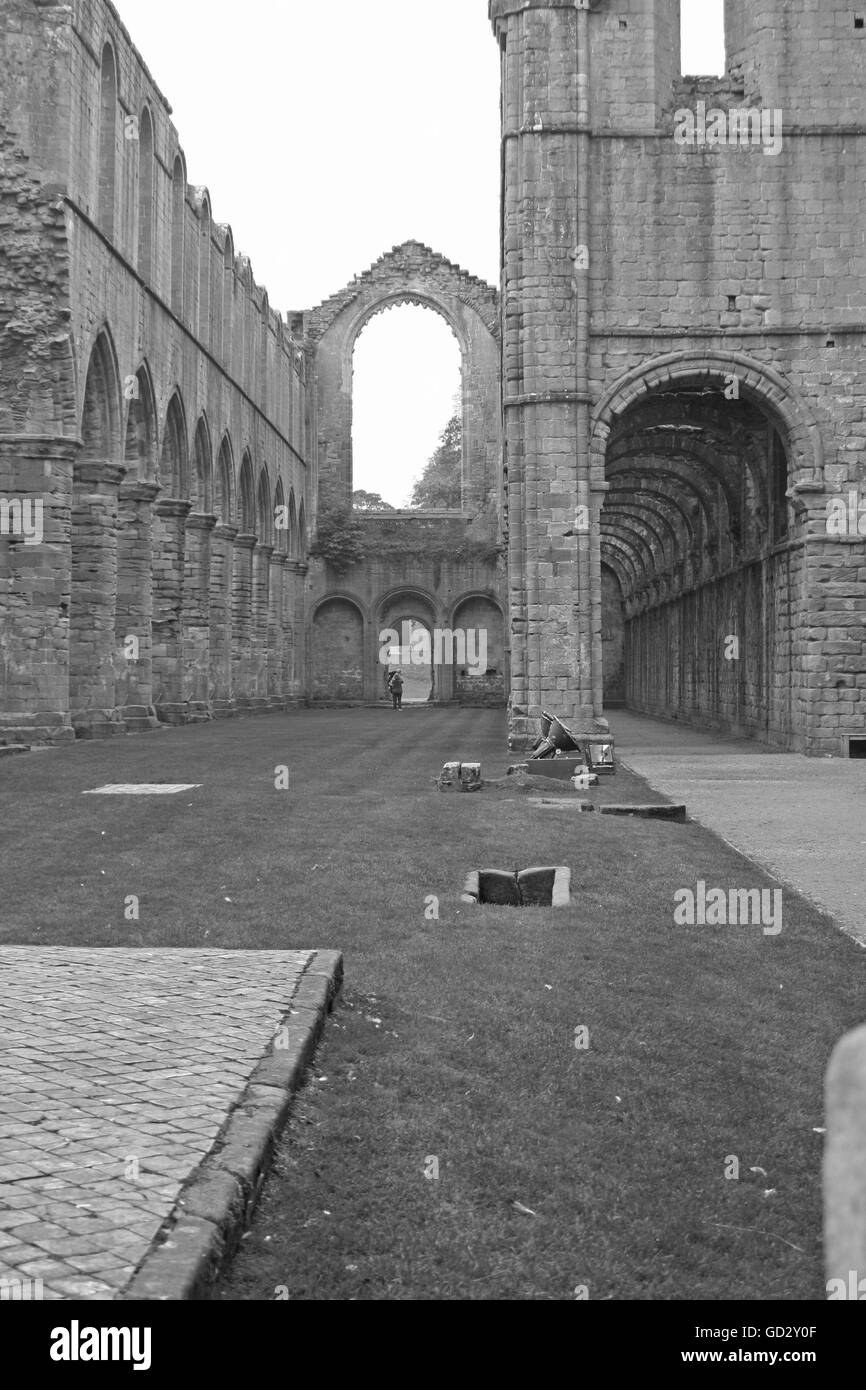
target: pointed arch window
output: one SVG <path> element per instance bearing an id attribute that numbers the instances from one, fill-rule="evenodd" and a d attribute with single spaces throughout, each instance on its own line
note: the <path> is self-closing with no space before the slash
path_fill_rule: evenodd
<path id="1" fill-rule="evenodd" d="M 117 72 L 114 51 L 110 43 L 103 47 L 101 71 L 99 131 L 98 209 L 97 220 L 100 228 L 106 236 L 113 239 L 115 222 L 116 162 L 117 88 Z"/>
<path id="2" fill-rule="evenodd" d="M 139 194 L 138 217 L 138 271 L 147 281 L 152 277 L 153 257 L 154 175 L 154 149 L 153 126 L 149 109 L 144 107 L 139 122 Z"/>
<path id="3" fill-rule="evenodd" d="M 172 181 L 171 306 L 175 314 L 182 318 L 184 308 L 184 259 L 186 180 L 183 159 L 178 155 L 174 161 Z"/>
<path id="4" fill-rule="evenodd" d="M 209 346 L 211 329 L 210 296 L 211 281 L 210 270 L 211 240 L 211 214 L 208 200 L 205 196 L 202 203 L 199 245 L 199 340 L 205 346 Z"/>

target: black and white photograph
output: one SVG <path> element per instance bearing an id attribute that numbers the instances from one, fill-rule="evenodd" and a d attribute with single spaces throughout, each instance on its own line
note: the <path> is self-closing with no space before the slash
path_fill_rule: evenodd
<path id="1" fill-rule="evenodd" d="M 24 1375 L 253 1374 L 311 1325 L 275 1304 L 570 1302 L 565 1345 L 625 1371 L 737 1363 L 829 1369 L 857 1327 L 825 1303 L 866 1301 L 866 873 L 866 410 L 866 0 L 199 0 L 0 0 L 0 1322 L 23 1356 Z"/>

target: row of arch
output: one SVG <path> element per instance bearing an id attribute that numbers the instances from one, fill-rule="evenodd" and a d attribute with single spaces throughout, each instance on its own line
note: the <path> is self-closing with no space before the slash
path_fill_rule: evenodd
<path id="1" fill-rule="evenodd" d="M 151 371 L 146 360 L 141 362 L 135 375 L 126 378 L 122 390 L 110 328 L 105 327 L 98 335 L 92 351 L 86 379 L 82 420 L 83 461 L 123 460 L 127 479 L 158 484 L 167 497 L 190 502 L 194 512 L 214 516 L 219 525 L 237 526 L 242 535 L 255 535 L 262 544 L 273 545 L 292 560 L 305 561 L 308 544 L 304 498 L 298 503 L 293 486 L 286 492 L 282 478 L 273 479 L 266 462 L 256 469 L 249 446 L 244 449 L 238 466 L 230 430 L 224 431 L 215 455 L 213 436 L 206 412 L 199 414 L 191 441 L 182 391 L 178 386 L 172 392 L 160 430 Z"/>
<path id="2" fill-rule="evenodd" d="M 376 700 L 382 697 L 388 650 L 394 650 L 391 641 L 382 639 L 385 632 L 398 633 L 397 647 L 403 646 L 404 624 L 416 625 L 430 634 L 430 659 L 427 668 L 431 697 L 441 700 L 459 699 L 489 703 L 505 703 L 508 678 L 508 658 L 503 611 L 498 596 L 487 590 L 465 592 L 447 605 L 423 588 L 397 586 L 369 605 L 357 594 L 347 590 L 332 591 L 322 596 L 312 611 L 311 692 L 314 699 Z M 463 633 L 462 645 L 441 634 Z"/>

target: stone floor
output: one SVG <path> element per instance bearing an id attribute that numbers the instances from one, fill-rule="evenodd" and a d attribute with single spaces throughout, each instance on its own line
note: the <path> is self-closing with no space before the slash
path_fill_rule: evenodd
<path id="1" fill-rule="evenodd" d="M 614 709 L 608 716 L 619 758 L 663 793 L 686 804 L 688 814 L 828 912 L 847 933 L 866 946 L 866 876 L 863 867 L 866 838 L 866 761 L 819 758 L 776 752 L 759 743 L 735 740 Z"/>
<path id="2" fill-rule="evenodd" d="M 0 1288 L 9 1297 L 10 1281 L 41 1281 L 44 1298 L 111 1299 L 124 1288 L 174 1205 L 183 1183 L 204 1157 L 285 1015 L 314 952 L 46 948 L 0 947 Z"/>

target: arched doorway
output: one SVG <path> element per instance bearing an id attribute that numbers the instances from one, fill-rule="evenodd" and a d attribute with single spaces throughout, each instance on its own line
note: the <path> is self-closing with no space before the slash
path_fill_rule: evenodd
<path id="1" fill-rule="evenodd" d="M 745 373 L 713 373 L 682 361 L 674 377 L 663 375 L 635 399 L 635 392 L 611 418 L 603 461 L 607 489 L 600 515 L 601 574 L 600 624 L 604 699 L 616 705 L 620 693 L 632 709 L 788 745 L 800 712 L 795 630 L 802 604 L 796 557 L 796 517 L 788 496 L 796 477 L 789 461 L 791 433 L 781 413 Z M 622 617 L 622 682 L 618 686 L 620 594 Z"/>
<path id="2" fill-rule="evenodd" d="M 378 609 L 376 696 L 387 696 L 386 679 L 388 670 L 399 667 L 404 678 L 403 703 L 424 703 L 443 698 L 444 675 L 436 647 L 437 622 L 435 605 L 432 599 L 421 592 L 407 589 L 393 592 L 380 601 Z"/>
<path id="3" fill-rule="evenodd" d="M 407 617 L 394 624 L 397 641 L 383 644 L 380 656 L 383 686 L 392 671 L 399 670 L 404 679 L 403 704 L 420 704 L 433 700 L 435 695 L 434 660 L 434 634 L 429 625 L 416 618 Z"/>

